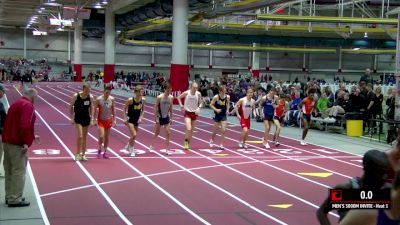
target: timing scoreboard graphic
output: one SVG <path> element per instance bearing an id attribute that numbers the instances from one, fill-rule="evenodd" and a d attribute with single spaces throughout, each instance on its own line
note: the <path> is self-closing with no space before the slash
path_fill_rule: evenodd
<path id="1" fill-rule="evenodd" d="M 376 190 L 354 189 L 329 189 L 329 204 L 331 209 L 390 209 L 392 204 L 391 195 L 391 188 L 387 188 L 383 189 Z"/>

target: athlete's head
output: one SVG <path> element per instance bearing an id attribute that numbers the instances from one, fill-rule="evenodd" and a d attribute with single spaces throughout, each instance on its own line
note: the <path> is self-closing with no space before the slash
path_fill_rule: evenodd
<path id="1" fill-rule="evenodd" d="M 112 89 L 113 89 L 112 84 L 108 84 L 104 85 L 104 97 L 107 98 L 110 96 Z"/>
<path id="2" fill-rule="evenodd" d="M 37 98 L 38 94 L 37 90 L 33 88 L 26 88 L 24 91 L 24 96 L 28 98 L 33 104 Z"/>
<path id="3" fill-rule="evenodd" d="M 364 181 L 364 188 L 368 187 L 369 188 L 378 188 L 382 187 L 385 183 L 389 173 L 392 169 L 390 162 L 387 156 L 384 152 L 377 150 L 369 150 L 364 154 L 363 159 Z"/>
<path id="4" fill-rule="evenodd" d="M 135 86 L 134 90 L 135 96 L 140 97 L 138 96 L 143 96 L 144 94 L 144 88 L 140 85 L 136 85 L 138 86 Z"/>
<path id="5" fill-rule="evenodd" d="M 170 84 L 168 83 L 166 83 L 163 88 L 164 89 L 164 93 L 167 95 L 170 95 L 171 93 L 172 88 Z"/>
<path id="6" fill-rule="evenodd" d="M 269 94 L 274 95 L 276 95 L 277 91 L 278 90 L 274 87 L 272 87 L 269 92 Z"/>
<path id="7" fill-rule="evenodd" d="M 219 94 L 223 94 L 222 95 L 226 94 L 227 90 L 226 86 L 225 85 L 221 85 L 220 87 L 219 85 L 218 91 L 219 89 Z"/>
<path id="8" fill-rule="evenodd" d="M 191 90 L 192 92 L 196 92 L 198 90 L 198 86 L 197 82 L 192 82 L 191 86 Z"/>
<path id="9" fill-rule="evenodd" d="M 83 83 L 82 89 L 83 87 L 83 93 L 87 95 L 88 94 L 90 93 L 91 85 L 88 83 Z"/>
<path id="10" fill-rule="evenodd" d="M 247 96 L 246 94 L 247 98 L 249 98 L 249 99 L 253 97 L 254 91 L 252 88 L 248 88 L 247 91 Z"/>
<path id="11" fill-rule="evenodd" d="M 313 99 L 316 92 L 316 89 L 314 88 L 310 88 L 308 91 L 308 97 Z"/>

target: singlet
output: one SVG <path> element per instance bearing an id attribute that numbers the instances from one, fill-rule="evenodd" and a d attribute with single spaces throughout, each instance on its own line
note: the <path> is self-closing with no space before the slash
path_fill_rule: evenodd
<path id="1" fill-rule="evenodd" d="M 84 119 L 90 118 L 90 108 L 91 102 L 90 95 L 88 95 L 85 99 L 81 98 L 79 91 L 77 94 L 77 98 L 74 104 L 74 112 L 75 118 L 86 118 Z"/>
<path id="2" fill-rule="evenodd" d="M 278 106 L 275 109 L 275 111 L 274 116 L 279 117 L 279 118 L 283 116 L 285 110 L 286 102 L 283 100 L 279 100 Z"/>
<path id="3" fill-rule="evenodd" d="M 223 98 L 222 99 L 218 93 L 218 100 L 215 102 L 214 107 L 217 109 L 221 109 L 221 112 L 217 115 L 225 115 L 227 111 L 227 95 L 223 96 L 225 97 Z M 216 114 L 217 114 L 215 111 L 213 112 Z"/>
<path id="4" fill-rule="evenodd" d="M 245 119 L 249 119 L 252 113 L 252 110 L 255 103 L 254 99 L 251 99 L 249 102 L 247 98 L 248 97 L 245 97 L 239 109 L 240 116 Z"/>
<path id="5" fill-rule="evenodd" d="M 315 101 L 311 100 L 307 97 L 304 104 L 303 103 L 302 109 L 304 114 L 306 115 L 310 115 L 312 112 L 314 108 Z"/>
<path id="6" fill-rule="evenodd" d="M 263 111 L 265 115 L 272 116 L 274 115 L 274 107 L 275 101 L 275 97 L 274 95 L 272 99 L 271 100 L 267 94 L 266 99 L 266 100 L 263 105 Z"/>
<path id="7" fill-rule="evenodd" d="M 169 113 L 172 102 L 170 99 L 170 97 L 171 95 L 166 98 L 164 94 L 163 93 L 159 104 L 158 111 L 160 117 L 163 118 L 167 118 L 169 115 Z"/>
<path id="8" fill-rule="evenodd" d="M 132 104 L 128 106 L 128 113 L 129 121 L 138 121 L 141 114 L 141 112 L 143 108 L 142 100 L 141 98 L 139 102 L 136 102 L 134 97 L 132 97 Z"/>
<path id="9" fill-rule="evenodd" d="M 104 96 L 101 96 L 99 102 L 99 109 L 98 120 L 107 120 L 111 119 L 111 114 L 112 100 L 110 96 L 107 100 L 106 99 L 105 101 Z"/>
<path id="10" fill-rule="evenodd" d="M 199 105 L 199 100 L 201 95 L 200 92 L 196 91 L 197 92 L 193 95 L 192 96 L 191 91 L 187 91 L 187 94 L 184 103 L 184 107 L 185 111 L 191 112 L 195 112 Z"/>
<path id="11" fill-rule="evenodd" d="M 377 225 L 400 225 L 400 219 L 396 220 L 394 220 L 388 217 L 388 216 L 383 209 L 379 209 L 378 212 Z"/>

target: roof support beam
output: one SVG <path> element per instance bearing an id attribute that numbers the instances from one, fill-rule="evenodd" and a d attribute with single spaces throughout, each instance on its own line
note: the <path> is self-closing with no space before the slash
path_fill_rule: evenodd
<path id="1" fill-rule="evenodd" d="M 337 23 L 347 23 L 368 24 L 372 23 L 377 24 L 381 24 L 394 25 L 398 23 L 397 19 L 379 18 L 366 18 L 340 17 L 318 16 L 308 16 L 280 15 L 258 14 L 256 19 L 263 20 L 268 20 L 289 21 L 293 21 L 314 22 Z"/>

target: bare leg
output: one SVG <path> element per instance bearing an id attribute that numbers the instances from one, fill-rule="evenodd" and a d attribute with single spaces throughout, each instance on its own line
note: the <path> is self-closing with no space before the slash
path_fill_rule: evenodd
<path id="1" fill-rule="evenodd" d="M 221 135 L 220 146 L 223 146 L 225 137 L 225 133 L 227 124 L 227 121 L 222 121 L 221 124 Z"/>
<path id="2" fill-rule="evenodd" d="M 83 138 L 83 128 L 80 124 L 76 124 L 77 136 L 77 147 L 76 154 L 78 155 L 80 154 L 82 150 Z"/>
<path id="3" fill-rule="evenodd" d="M 87 138 L 88 130 L 89 126 L 85 126 L 87 127 L 82 127 L 82 131 L 83 137 L 81 141 L 82 150 L 82 154 L 85 155 L 87 148 L 86 142 Z"/>
<path id="4" fill-rule="evenodd" d="M 269 134 L 270 130 L 270 124 L 268 120 L 264 120 L 264 128 L 265 126 L 264 138 L 263 143 L 264 145 L 268 143 Z"/>

